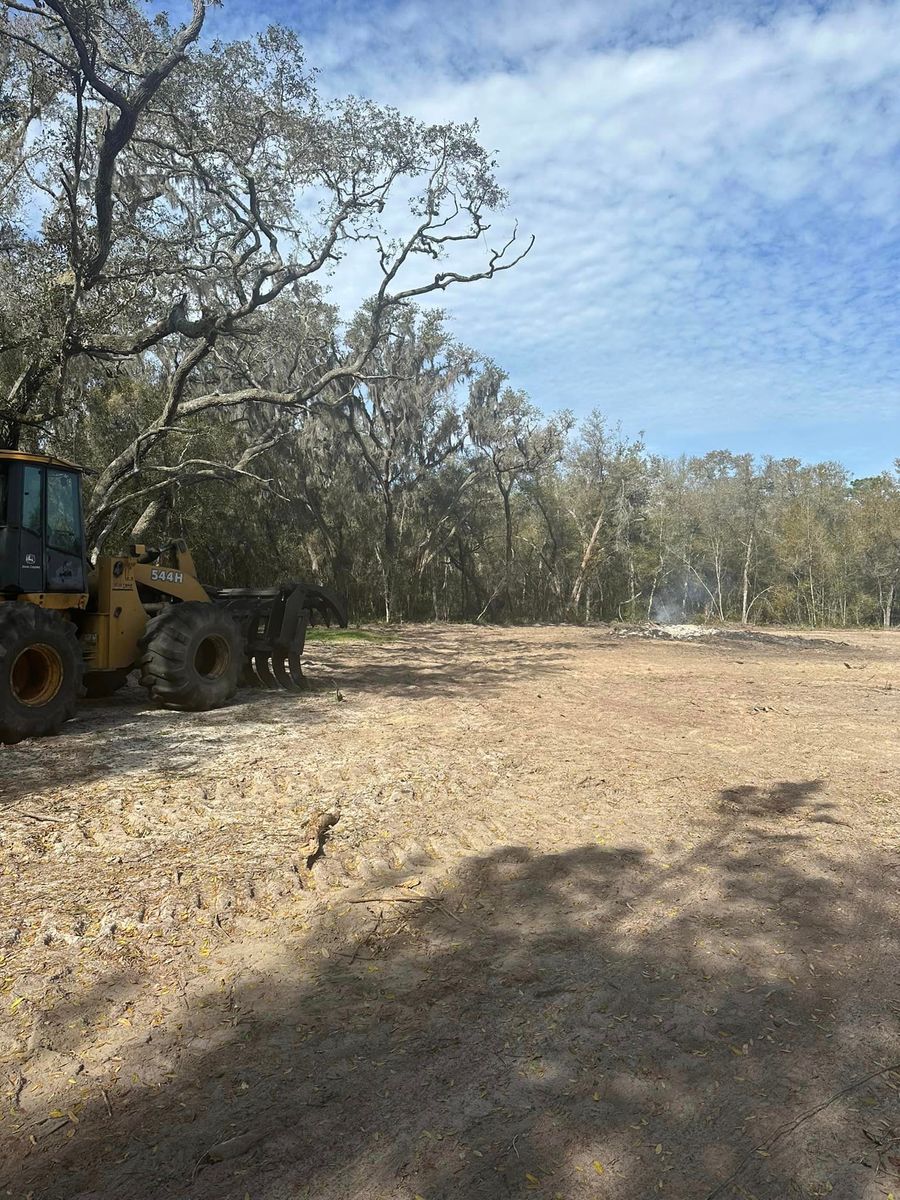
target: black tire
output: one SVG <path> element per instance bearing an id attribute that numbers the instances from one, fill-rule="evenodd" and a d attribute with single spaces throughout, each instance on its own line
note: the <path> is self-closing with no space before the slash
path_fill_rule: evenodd
<path id="1" fill-rule="evenodd" d="M 83 658 L 74 623 L 57 613 L 29 603 L 3 602 L 0 606 L 0 743 L 13 744 L 26 738 L 53 735 L 73 714 L 82 687 Z"/>
<path id="2" fill-rule="evenodd" d="M 193 711 L 204 711 L 224 705 L 235 693 L 243 655 L 243 641 L 238 625 L 226 610 L 211 603 L 199 602 L 173 603 L 149 622 L 139 644 L 140 683 L 148 689 L 152 701 L 162 706 Z"/>
<path id="3" fill-rule="evenodd" d="M 93 671 L 86 674 L 84 678 L 84 692 L 87 699 L 99 699 L 106 698 L 112 695 L 123 687 L 130 672 L 129 668 L 101 671 Z"/>

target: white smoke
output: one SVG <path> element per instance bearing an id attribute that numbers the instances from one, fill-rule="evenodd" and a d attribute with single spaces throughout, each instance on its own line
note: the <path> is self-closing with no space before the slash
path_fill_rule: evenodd
<path id="1" fill-rule="evenodd" d="M 709 617 L 709 595 L 699 581 L 687 571 L 677 582 L 670 582 L 654 596 L 649 618 L 655 623 L 663 625 L 679 624 L 693 616 Z"/>

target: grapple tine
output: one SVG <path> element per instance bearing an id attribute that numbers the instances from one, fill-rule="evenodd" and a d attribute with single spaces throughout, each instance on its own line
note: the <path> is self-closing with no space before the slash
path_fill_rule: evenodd
<path id="1" fill-rule="evenodd" d="M 240 679 L 240 687 L 260 687 L 260 681 L 254 669 L 252 658 L 248 657 L 245 661 L 242 667 Z"/>
<path id="2" fill-rule="evenodd" d="M 302 672 L 300 656 L 299 652 L 292 652 L 288 653 L 287 660 L 288 666 L 294 686 L 297 690 L 304 690 L 306 687 L 306 680 Z"/>
<path id="3" fill-rule="evenodd" d="M 276 689 L 278 685 L 271 668 L 268 654 L 256 654 L 254 657 L 254 663 L 257 675 L 263 688 Z"/>
<path id="4" fill-rule="evenodd" d="M 276 649 L 273 653 L 271 664 L 276 678 L 279 684 L 286 690 L 295 691 L 293 680 L 286 667 L 284 654 L 280 649 Z"/>
<path id="5" fill-rule="evenodd" d="M 242 682 L 244 686 L 258 686 L 298 691 L 308 687 L 300 664 L 309 624 L 330 623 L 333 616 L 343 628 L 347 622 L 346 612 L 335 596 L 315 585 L 293 581 L 268 589 L 216 589 L 214 595 L 215 602 L 228 608 L 242 625 L 246 659 Z"/>

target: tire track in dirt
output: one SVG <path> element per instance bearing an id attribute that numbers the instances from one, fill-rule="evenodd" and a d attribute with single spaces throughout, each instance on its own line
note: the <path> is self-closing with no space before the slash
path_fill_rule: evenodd
<path id="1" fill-rule="evenodd" d="M 499 987 L 511 1022 L 490 1050 L 517 1063 L 503 1086 L 544 1086 L 532 1059 L 534 1043 L 556 1052 L 544 1009 L 576 1004 L 566 1021 L 575 1046 L 599 1035 L 627 1075 L 644 1037 L 665 1059 L 669 1038 L 694 1039 L 681 1065 L 702 1076 L 707 1051 L 752 1079 L 759 995 L 786 1005 L 787 973 L 815 988 L 821 964 L 798 950 L 789 919 L 811 921 L 846 854 L 886 854 L 897 834 L 894 660 L 877 658 L 880 639 L 860 637 L 856 648 L 804 649 L 801 663 L 779 645 L 717 647 L 617 639 L 596 630 L 460 630 L 405 630 L 383 647 L 337 645 L 321 652 L 320 687 L 301 699 L 243 694 L 232 708 L 194 718 L 149 712 L 135 702 L 87 707 L 70 739 L 19 749 L 3 761 L 12 812 L 7 820 L 5 914 L 19 931 L 5 946 L 2 1040 L 11 1068 L 27 1077 L 5 1128 L 16 1154 L 57 1156 L 55 1121 L 71 1086 L 86 1092 L 98 1147 L 106 1143 L 104 1088 L 128 1140 L 144 1136 L 128 1114 L 164 1104 L 169 1078 L 192 1060 L 217 1066 L 217 1040 L 257 1018 L 263 1044 L 280 1019 L 272 994 L 310 1009 L 309 1025 L 331 1046 L 334 1106 L 311 1114 L 341 1144 L 340 1108 L 352 1112 L 362 1070 L 374 1094 L 392 1094 L 391 1075 L 378 1075 L 392 993 L 420 987 L 412 1020 L 428 1061 L 443 1055 L 452 1081 L 456 1013 L 430 1010 L 462 990 L 490 1030 Z M 668 1012 L 670 983 L 656 977 L 649 945 L 675 973 L 682 965 L 667 941 L 671 927 L 681 928 L 698 996 L 679 1012 Z M 187 1170 L 222 1136 L 215 1127 L 178 1132 L 165 1116 L 166 1146 L 198 1145 Z M 309 867 L 304 831 L 313 812 L 342 813 Z M 732 1024 L 715 1017 L 715 979 L 733 979 Z M 643 999 L 626 1005 L 601 959 L 616 963 Z M 831 1008 L 785 1008 L 816 1037 Z M 318 1075 L 318 1048 L 291 1041 L 293 1025 L 276 1035 Z M 511 1154 L 490 1167 L 509 1173 L 509 1189 L 528 1189 Z M 211 1167 L 197 1196 L 230 1194 Z M 72 1154 L 86 1145 L 92 1120 L 81 1109 Z M 264 1097 L 257 1102 L 264 1123 L 284 1120 Z M 338 1177 L 323 1196 L 357 1195 Z M 497 1086 L 481 1055 L 479 1087 Z M 589 1008 L 597 991 L 609 1000 L 611 1014 Z M 840 929 L 842 897 L 823 917 Z M 493 1117 L 507 1148 L 517 1131 Z M 347 1044 L 334 1024 L 361 1027 Z M 849 936 L 845 977 L 858 968 Z M 561 1078 L 582 1069 L 564 1057 Z M 400 1119 L 419 1118 L 400 1098 Z M 377 989 L 382 968 L 392 985 Z"/>

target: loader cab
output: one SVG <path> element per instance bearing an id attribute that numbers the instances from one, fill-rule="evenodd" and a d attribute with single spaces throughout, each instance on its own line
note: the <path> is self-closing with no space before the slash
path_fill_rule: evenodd
<path id="1" fill-rule="evenodd" d="M 72 464 L 51 457 L 0 451 L 0 599 L 51 593 L 84 594 L 87 575 L 81 503 L 81 470 Z"/>

